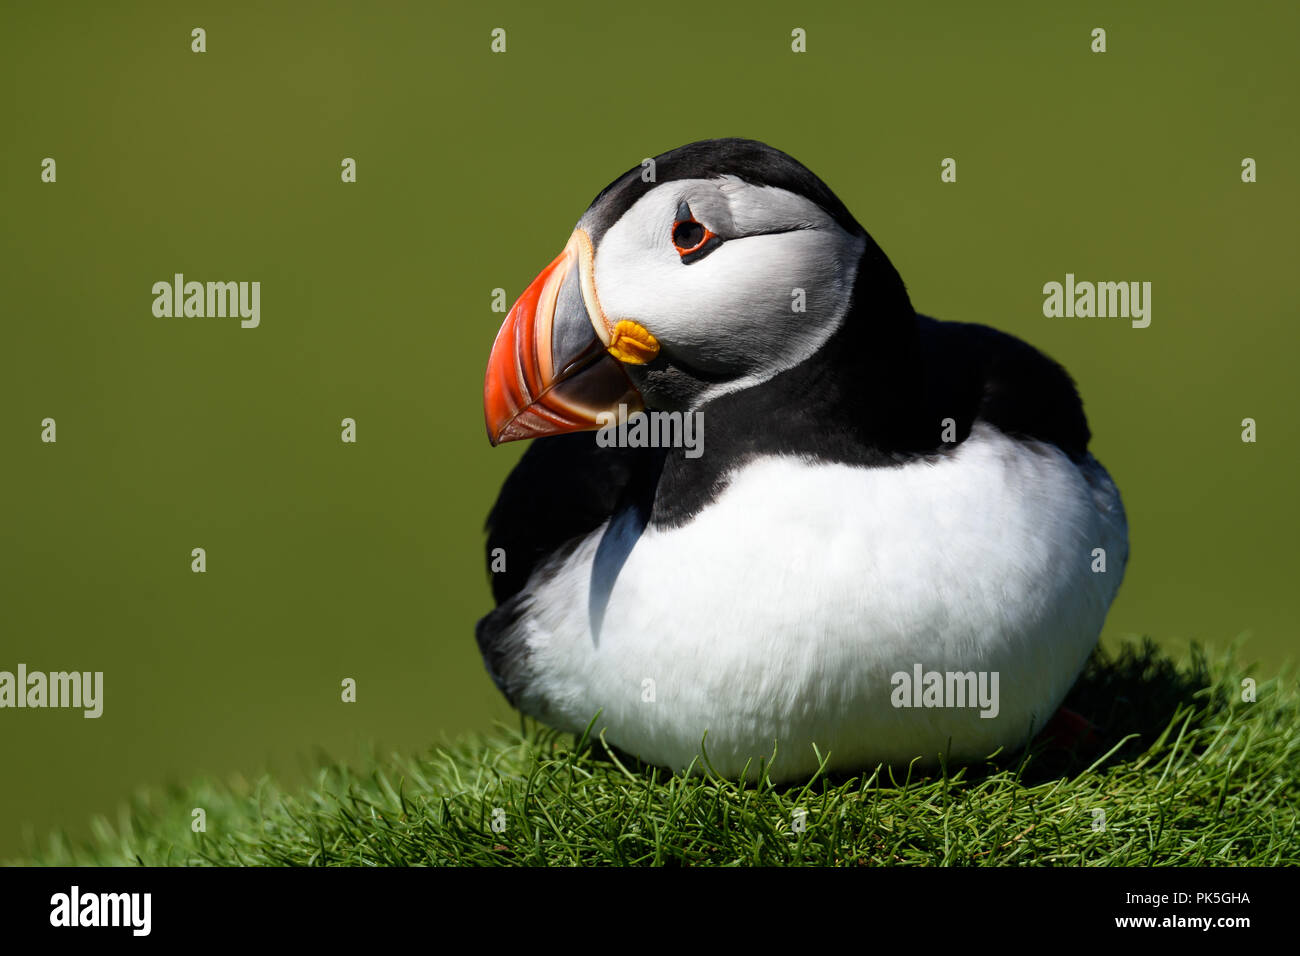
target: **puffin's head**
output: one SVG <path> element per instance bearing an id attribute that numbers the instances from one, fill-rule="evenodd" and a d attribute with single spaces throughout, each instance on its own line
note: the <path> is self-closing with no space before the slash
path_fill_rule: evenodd
<path id="1" fill-rule="evenodd" d="M 884 281 L 897 282 L 897 274 L 841 202 L 819 178 L 786 154 L 753 140 L 723 139 L 684 145 L 626 173 L 600 193 L 580 219 L 563 252 L 543 270 L 513 306 L 495 340 L 485 381 L 485 414 L 492 443 L 598 428 L 598 416 L 619 406 L 689 411 L 722 394 L 756 385 L 806 360 L 826 343 L 846 318 L 861 265 L 884 262 Z"/>

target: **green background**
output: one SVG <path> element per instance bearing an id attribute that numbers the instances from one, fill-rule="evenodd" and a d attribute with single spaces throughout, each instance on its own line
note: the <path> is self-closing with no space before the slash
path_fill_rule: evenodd
<path id="1" fill-rule="evenodd" d="M 491 605 L 481 557 L 483 517 L 522 446 L 489 449 L 481 417 L 481 376 L 500 317 L 489 309 L 496 286 L 513 298 L 557 252 L 596 191 L 643 158 L 695 139 L 741 134 L 785 149 L 823 177 L 894 259 L 920 311 L 1007 329 L 1062 360 L 1080 383 L 1100 457 L 1121 487 L 1130 519 L 1133 557 L 1106 633 L 1223 644 L 1249 631 L 1246 653 L 1272 671 L 1297 651 L 1296 383 L 1297 7 L 1279 3 L 939 5 L 367 4 L 4 4 L 0 21 L 3 322 L 0 326 L 0 669 L 104 670 L 105 715 L 88 721 L 75 711 L 0 711 L 0 858 L 21 848 L 22 834 L 60 825 L 79 833 L 136 787 L 200 774 L 299 773 L 318 748 L 346 759 L 366 743 L 411 750 L 510 716 L 479 663 L 472 622 Z M 1069 272 L 1081 279 L 1152 281 L 1152 326 L 1139 331 L 1121 319 L 1045 319 L 1041 286 Z M 262 327 L 245 331 L 232 319 L 154 318 L 151 285 L 178 272 L 193 280 L 261 280 Z M 340 443 L 341 418 L 357 419 L 358 444 Z M 358 680 L 358 703 L 340 703 L 341 678 Z M 508 52 L 489 52 L 491 28 L 507 29 Z M 357 159 L 358 183 L 340 182 L 341 158 Z M 1090 30 L 1107 28 L 1108 53 L 1092 54 Z M 942 158 L 957 159 L 958 183 L 940 183 Z M 207 574 L 190 573 L 193 547 L 207 548 Z M 794 26 L 808 30 L 808 53 L 789 51 Z M 58 420 L 58 444 L 39 441 L 44 417 Z M 1258 160 L 1258 183 L 1240 182 L 1244 156 Z M 1258 444 L 1239 440 L 1245 416 L 1258 420 Z M 45 156 L 57 160 L 58 183 L 39 181 Z M 207 29 L 207 53 L 190 52 L 194 26 Z"/>

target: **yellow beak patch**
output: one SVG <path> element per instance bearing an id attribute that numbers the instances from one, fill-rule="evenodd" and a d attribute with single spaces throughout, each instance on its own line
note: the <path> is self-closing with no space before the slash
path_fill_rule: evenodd
<path id="1" fill-rule="evenodd" d="M 635 321 L 625 319 L 619 321 L 614 327 L 607 349 L 608 353 L 618 360 L 627 364 L 642 365 L 652 361 L 658 354 L 660 346 L 654 335 Z"/>

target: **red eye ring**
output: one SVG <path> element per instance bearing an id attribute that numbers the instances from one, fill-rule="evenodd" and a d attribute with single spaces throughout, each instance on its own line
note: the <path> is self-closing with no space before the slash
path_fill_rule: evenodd
<path id="1" fill-rule="evenodd" d="M 716 235 L 696 220 L 692 218 L 678 220 L 673 223 L 672 232 L 672 242 L 679 255 L 684 257 L 700 251 L 712 240 L 717 239 Z"/>

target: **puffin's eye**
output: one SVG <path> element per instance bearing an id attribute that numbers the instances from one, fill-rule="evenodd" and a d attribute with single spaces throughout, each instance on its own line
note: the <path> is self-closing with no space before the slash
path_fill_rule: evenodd
<path id="1" fill-rule="evenodd" d="M 685 265 L 698 260 L 721 244 L 722 239 L 708 229 L 692 216 L 684 202 L 678 212 L 678 216 L 672 227 L 672 243 Z"/>
<path id="2" fill-rule="evenodd" d="M 701 224 L 695 221 L 682 221 L 674 224 L 673 233 L 673 242 L 679 253 L 684 254 L 695 251 L 705 238 L 706 230 Z"/>

